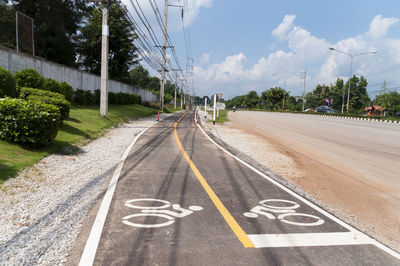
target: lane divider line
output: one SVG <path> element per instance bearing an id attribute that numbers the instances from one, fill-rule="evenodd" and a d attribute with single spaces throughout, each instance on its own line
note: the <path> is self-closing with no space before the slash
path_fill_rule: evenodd
<path id="1" fill-rule="evenodd" d="M 120 175 L 122 169 L 126 159 L 130 151 L 141 135 L 154 125 L 158 123 L 158 121 L 153 123 L 147 128 L 141 131 L 133 140 L 123 154 L 110 182 L 101 204 L 94 222 L 92 226 L 91 231 L 80 259 L 79 266 L 84 266 L 93 265 L 93 264 L 104 225 L 110 206 L 113 197 Z"/>
<path id="2" fill-rule="evenodd" d="M 229 212 L 202 175 L 197 168 L 184 149 L 179 139 L 176 129 L 179 123 L 188 113 L 185 113 L 174 125 L 174 132 L 176 141 L 184 157 L 193 171 L 197 178 L 212 201 L 218 210 L 237 237 L 241 242 L 245 248 L 254 248 L 255 246 L 245 232 L 234 218 Z"/>
<path id="3" fill-rule="evenodd" d="M 396 258 L 400 260 L 400 254 L 369 236 L 365 234 L 348 224 L 331 214 L 305 198 L 304 198 L 296 193 L 273 179 L 249 164 L 231 153 L 214 141 L 203 129 L 199 124 L 196 125 L 209 140 L 218 147 L 224 152 L 229 155 L 233 158 L 258 174 L 262 177 L 283 190 L 294 197 L 298 199 L 312 208 L 318 211 L 329 218 L 347 229 L 352 233 L 354 238 L 362 239 L 362 243 L 361 241 L 360 244 L 366 244 L 368 243 L 375 246 Z M 255 247 L 263 247 L 259 246 L 255 245 Z M 252 240 L 254 238 L 252 234 Z"/>

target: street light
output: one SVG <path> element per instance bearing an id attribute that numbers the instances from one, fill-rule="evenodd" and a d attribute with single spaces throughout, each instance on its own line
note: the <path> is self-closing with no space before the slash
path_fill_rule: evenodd
<path id="1" fill-rule="evenodd" d="M 357 56 L 369 54 L 374 54 L 378 52 L 375 50 L 370 51 L 352 55 L 354 54 L 347 53 L 343 51 L 338 50 L 332 47 L 329 47 L 330 50 L 342 53 L 351 57 L 350 74 L 350 76 L 348 88 L 348 92 L 346 108 L 346 113 L 348 113 L 349 109 L 349 104 L 350 90 L 350 86 L 352 75 L 352 70 L 353 58 Z M 342 108 L 341 113 L 343 113 L 344 103 L 344 98 L 345 92 L 343 88 Z"/>
<path id="2" fill-rule="evenodd" d="M 282 110 L 284 111 L 285 96 L 286 94 L 286 80 L 292 77 L 293 76 L 287 76 L 275 74 L 272 74 L 272 76 L 274 76 L 279 77 L 284 79 L 284 89 L 283 102 L 282 106 L 283 104 Z"/>

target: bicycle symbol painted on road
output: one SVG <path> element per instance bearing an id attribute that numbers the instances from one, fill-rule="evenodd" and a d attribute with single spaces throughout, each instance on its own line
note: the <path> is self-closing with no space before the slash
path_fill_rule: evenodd
<path id="1" fill-rule="evenodd" d="M 317 216 L 312 215 L 303 213 L 298 213 L 294 210 L 301 206 L 297 203 L 292 201 L 280 199 L 267 199 L 259 202 L 260 205 L 253 208 L 248 212 L 243 213 L 244 216 L 250 218 L 256 218 L 260 215 L 264 216 L 272 220 L 278 219 L 282 222 L 293 225 L 302 226 L 316 226 L 324 224 L 324 220 Z M 288 220 L 289 217 L 300 217 L 305 218 L 308 220 L 313 220 L 310 222 L 297 222 L 292 220 Z M 283 204 L 281 203 L 286 204 L 283 206 L 278 206 Z"/>
<path id="2" fill-rule="evenodd" d="M 125 202 L 125 206 L 135 209 L 141 210 L 141 213 L 134 214 L 123 217 L 123 223 L 130 226 L 144 228 L 155 228 L 167 226 L 172 224 L 175 222 L 175 218 L 182 218 L 191 214 L 196 211 L 200 211 L 204 208 L 195 205 L 188 207 L 188 209 L 183 208 L 178 204 L 171 204 L 171 202 L 165 200 L 146 198 L 144 199 L 135 199 L 129 200 Z M 138 217 L 152 217 L 163 218 L 167 220 L 165 222 L 153 224 L 149 223 L 138 223 L 133 220 Z M 148 203 L 159 203 L 162 205 L 156 206 L 142 206 L 139 204 L 145 204 Z M 165 210 L 171 206 L 174 211 Z"/>

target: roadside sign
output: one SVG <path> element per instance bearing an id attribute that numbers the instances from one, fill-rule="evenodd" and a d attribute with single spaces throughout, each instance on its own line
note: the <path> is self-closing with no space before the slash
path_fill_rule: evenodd
<path id="1" fill-rule="evenodd" d="M 225 110 L 225 106 L 226 107 L 225 103 L 223 103 L 217 102 L 216 105 L 216 109 L 221 110 Z"/>

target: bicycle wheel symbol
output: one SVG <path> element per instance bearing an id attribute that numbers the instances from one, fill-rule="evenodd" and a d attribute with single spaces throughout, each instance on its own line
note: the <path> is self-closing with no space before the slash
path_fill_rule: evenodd
<path id="1" fill-rule="evenodd" d="M 266 217 L 271 220 L 277 219 L 285 223 L 298 226 L 316 226 L 324 224 L 324 220 L 317 216 L 303 213 L 298 213 L 294 210 L 300 207 L 300 204 L 292 201 L 280 199 L 267 199 L 259 202 L 259 205 L 251 209 L 250 212 L 245 212 L 243 215 L 248 218 L 256 218 L 261 215 Z M 308 220 L 314 220 L 309 222 L 300 222 L 289 219 L 289 217 L 300 217 L 305 218 Z"/>
<path id="2" fill-rule="evenodd" d="M 204 208 L 194 205 L 187 208 L 188 209 L 183 208 L 178 204 L 171 204 L 171 202 L 165 200 L 146 198 L 142 199 L 135 199 L 129 200 L 125 202 L 125 206 L 130 208 L 137 209 L 141 211 L 141 213 L 133 214 L 123 217 L 123 223 L 130 226 L 142 228 L 155 228 L 162 227 L 170 225 L 174 223 L 176 218 L 182 218 L 191 214 L 196 211 L 200 211 Z M 153 223 L 153 219 L 150 220 L 146 219 L 144 223 L 135 222 L 136 217 L 158 218 L 162 218 L 168 220 L 165 222 L 157 223 Z M 172 205 L 173 211 L 166 210 Z"/>

